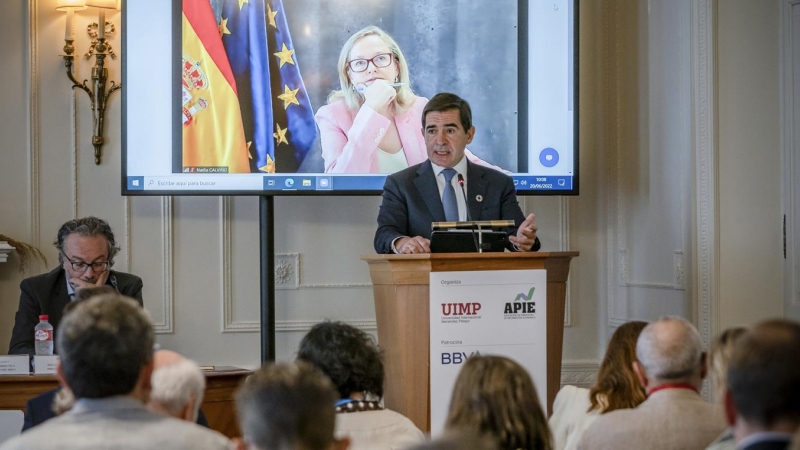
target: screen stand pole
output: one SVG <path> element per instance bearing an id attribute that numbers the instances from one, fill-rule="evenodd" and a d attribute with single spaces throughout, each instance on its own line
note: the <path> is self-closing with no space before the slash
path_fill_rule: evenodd
<path id="1" fill-rule="evenodd" d="M 261 362 L 274 361 L 275 357 L 275 263 L 274 238 L 274 196 L 261 195 L 259 200 L 260 246 L 260 307 L 261 341 Z"/>

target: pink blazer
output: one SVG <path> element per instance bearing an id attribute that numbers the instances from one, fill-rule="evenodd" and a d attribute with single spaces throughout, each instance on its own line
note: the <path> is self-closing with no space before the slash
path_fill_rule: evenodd
<path id="1" fill-rule="evenodd" d="M 362 106 L 354 116 L 342 98 L 334 103 L 320 107 L 315 116 L 320 132 L 321 145 L 325 173 L 379 173 L 376 151 L 390 124 L 390 120 L 366 105 Z M 421 130 L 422 124 L 422 112 L 429 99 L 417 96 L 412 106 L 403 113 L 395 116 L 394 120 L 409 167 L 428 159 L 424 138 Z M 466 149 L 465 154 L 471 162 L 499 170 L 504 170 L 485 162 Z"/>

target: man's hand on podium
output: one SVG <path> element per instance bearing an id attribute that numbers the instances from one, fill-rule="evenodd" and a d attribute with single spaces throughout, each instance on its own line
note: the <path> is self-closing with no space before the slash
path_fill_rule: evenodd
<path id="1" fill-rule="evenodd" d="M 531 213 L 519 227 L 516 236 L 509 236 L 509 241 L 517 247 L 521 251 L 530 251 L 536 240 L 536 235 L 538 228 L 534 223 L 535 215 Z"/>
<path id="2" fill-rule="evenodd" d="M 407 254 L 430 253 L 430 240 L 419 236 L 413 237 L 403 237 L 398 239 L 395 243 L 395 248 L 399 254 Z"/>

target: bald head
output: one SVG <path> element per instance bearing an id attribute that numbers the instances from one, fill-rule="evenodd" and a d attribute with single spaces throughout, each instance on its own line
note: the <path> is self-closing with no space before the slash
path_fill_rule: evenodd
<path id="1" fill-rule="evenodd" d="M 158 350 L 154 355 L 154 369 L 151 379 L 152 389 L 148 406 L 151 410 L 192 422 L 196 421 L 200 405 L 202 401 L 205 388 L 205 379 L 199 367 L 192 361 L 173 351 L 167 350 Z"/>
<path id="2" fill-rule="evenodd" d="M 170 350 L 166 350 L 162 349 L 155 352 L 154 355 L 154 365 L 155 369 L 166 367 L 175 363 L 186 360 L 186 358 L 176 352 Z"/>
<path id="3" fill-rule="evenodd" d="M 651 388 L 661 384 L 682 382 L 694 384 L 698 389 L 704 375 L 704 355 L 700 336 L 694 326 L 683 318 L 677 317 L 664 317 L 645 327 L 638 339 L 636 349 L 638 364 L 643 370 L 648 381 L 647 387 Z"/>

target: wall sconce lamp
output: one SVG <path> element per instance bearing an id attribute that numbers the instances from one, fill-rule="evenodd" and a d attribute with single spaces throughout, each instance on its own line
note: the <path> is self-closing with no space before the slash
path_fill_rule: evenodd
<path id="1" fill-rule="evenodd" d="M 108 33 L 113 33 L 115 28 L 113 23 L 105 21 L 106 9 L 121 10 L 121 0 L 57 0 L 56 10 L 67 12 L 67 17 L 65 34 L 64 59 L 67 76 L 73 84 L 72 88 L 79 88 L 86 92 L 90 99 L 94 123 L 92 140 L 95 156 L 95 164 L 100 165 L 103 142 L 104 116 L 107 98 L 115 91 L 122 87 L 111 80 L 111 89 L 105 90 L 109 71 L 104 67 L 106 55 L 117 58 L 104 36 Z M 88 58 L 95 56 L 95 63 L 91 72 L 92 87 L 87 86 L 88 79 L 80 83 L 73 74 L 74 56 L 74 36 L 72 28 L 74 13 L 89 7 L 99 7 L 99 19 L 97 24 L 91 23 L 87 29 L 89 36 L 93 38 L 90 50 L 84 57 Z"/>

